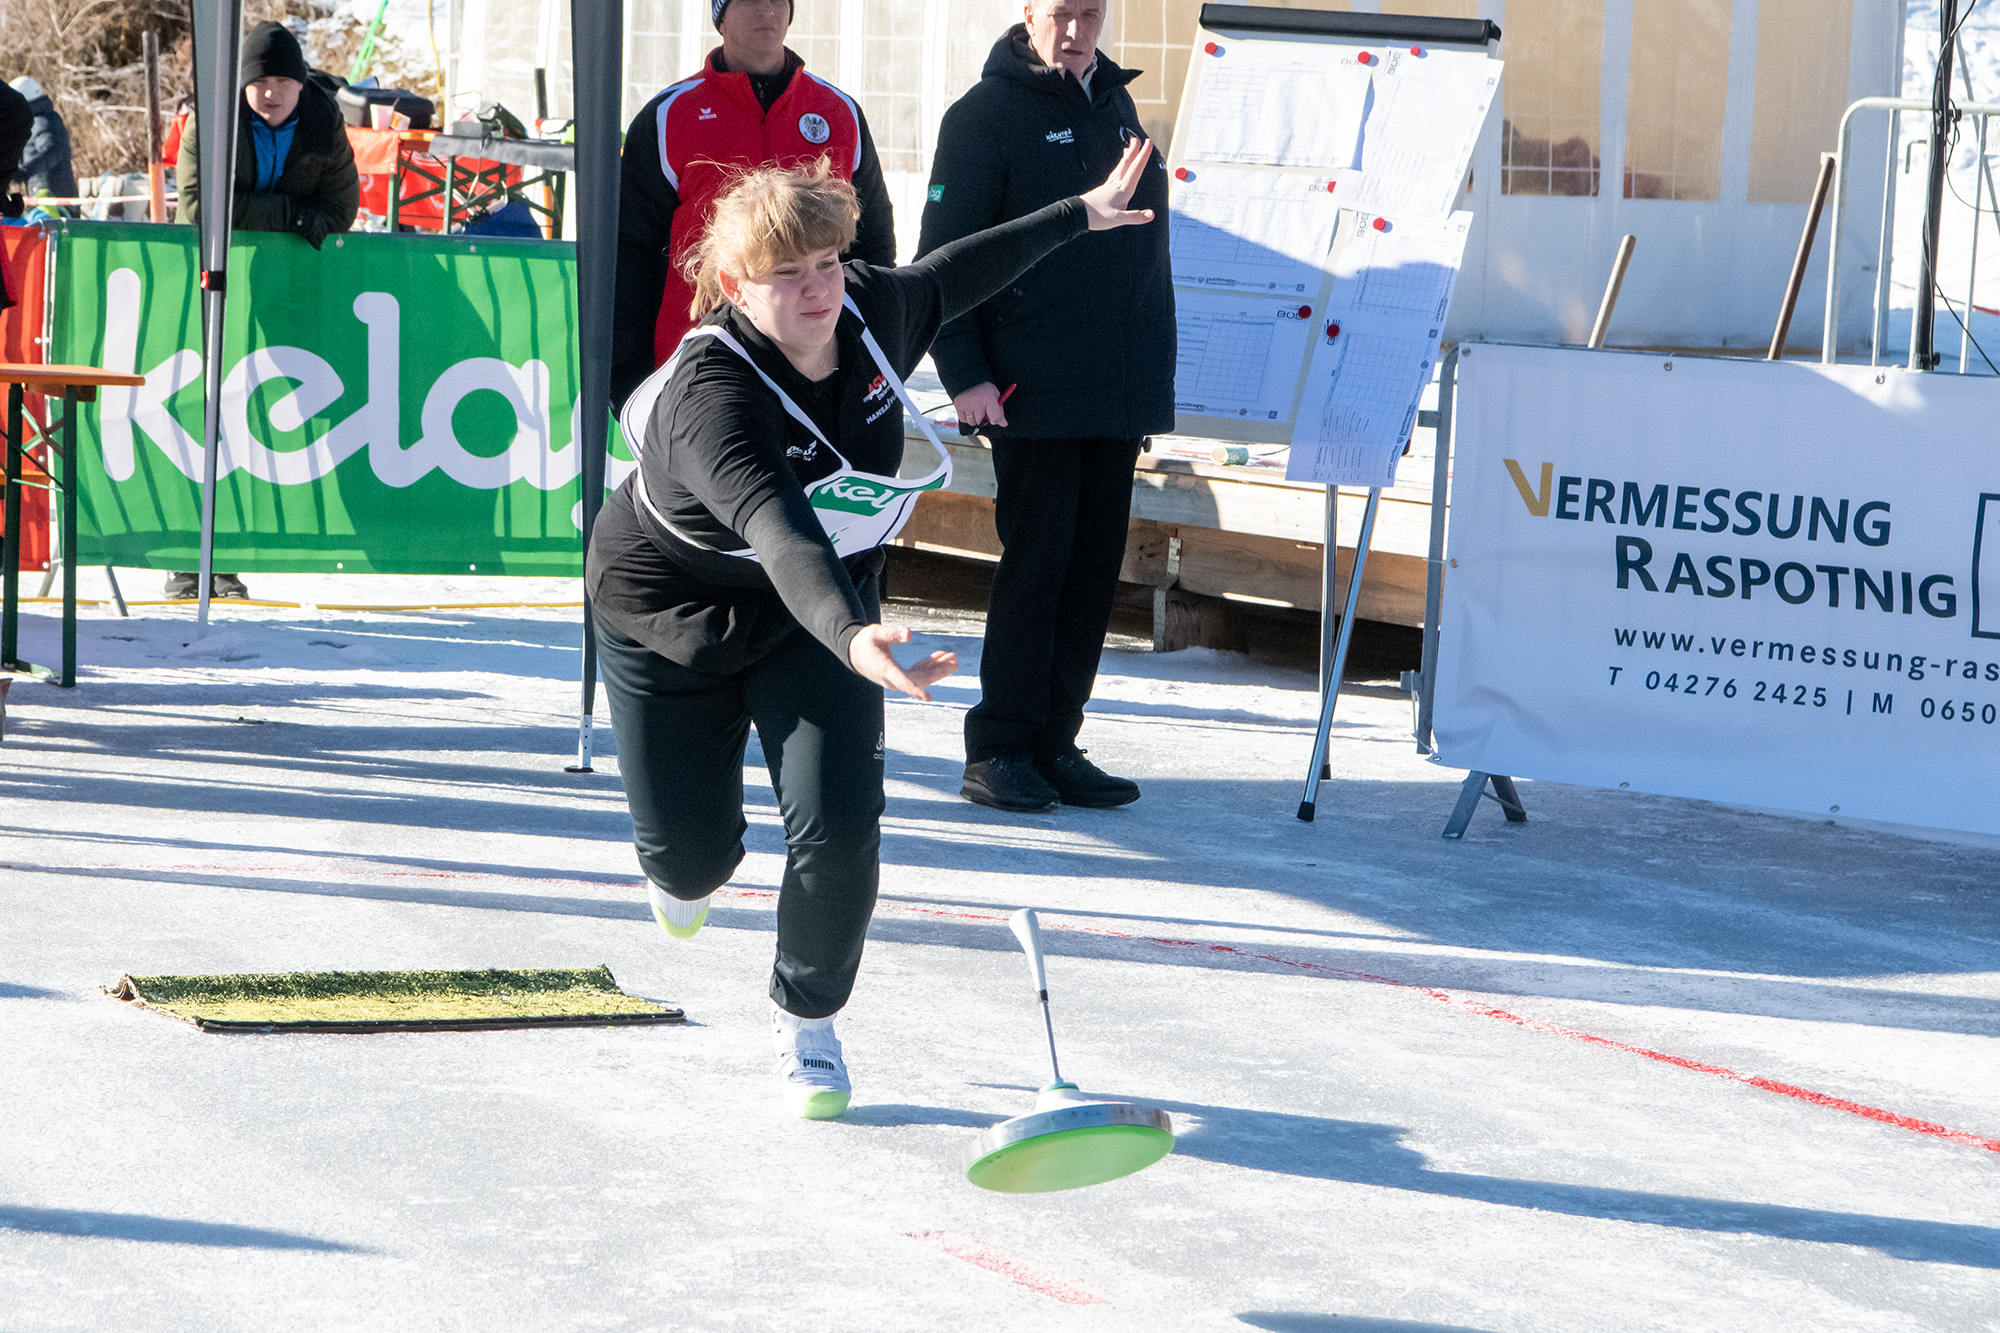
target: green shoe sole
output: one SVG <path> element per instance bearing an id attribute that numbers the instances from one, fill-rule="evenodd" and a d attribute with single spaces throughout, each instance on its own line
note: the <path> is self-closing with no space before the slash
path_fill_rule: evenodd
<path id="1" fill-rule="evenodd" d="M 794 1093 L 790 1099 L 793 1107 L 802 1118 L 820 1120 L 836 1118 L 847 1110 L 850 1102 L 850 1094 L 836 1089 L 815 1089 L 802 1095 Z"/>

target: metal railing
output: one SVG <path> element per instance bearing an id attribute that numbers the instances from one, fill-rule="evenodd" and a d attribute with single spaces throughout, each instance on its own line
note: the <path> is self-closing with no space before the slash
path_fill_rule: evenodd
<path id="1" fill-rule="evenodd" d="M 1822 363 L 1837 361 L 1841 294 L 1841 250 L 1847 231 L 1846 189 L 1852 167 L 1852 129 L 1857 112 L 1887 112 L 1887 133 L 1883 150 L 1883 186 L 1881 221 L 1876 257 L 1869 365 L 1880 365 L 1889 326 L 1900 117 L 1908 111 L 1929 117 L 1932 107 L 1928 100 L 1876 97 L 1858 100 L 1848 107 L 1841 120 L 1832 194 L 1834 202 L 1828 254 L 1825 318 L 1823 328 Z M 1982 206 L 2000 206 L 2000 191 L 1996 191 L 1987 152 L 1989 119 L 2000 114 L 2000 105 L 1967 101 L 1954 104 L 1958 118 L 1977 120 L 1978 170 L 1974 178 L 1973 218 L 1965 297 L 1961 313 L 1959 373 L 1968 372 L 1973 345 L 1971 334 Z M 1936 299 L 1939 293 L 1918 293 L 1915 300 Z"/>

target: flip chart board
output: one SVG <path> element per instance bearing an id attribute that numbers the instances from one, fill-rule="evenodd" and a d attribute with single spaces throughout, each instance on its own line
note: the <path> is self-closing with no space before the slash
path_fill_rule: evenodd
<path id="1" fill-rule="evenodd" d="M 1179 433 L 1293 447 L 1289 476 L 1348 484 L 1387 484 L 1429 374 L 1471 218 L 1451 211 L 1498 83 L 1501 64 L 1486 54 L 1499 29 L 1482 22 L 1204 4 L 1170 154 L 1172 257 L 1180 340 L 1175 393 Z"/>

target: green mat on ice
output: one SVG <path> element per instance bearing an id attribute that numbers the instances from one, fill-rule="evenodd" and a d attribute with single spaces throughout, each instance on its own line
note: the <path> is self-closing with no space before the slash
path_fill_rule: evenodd
<path id="1" fill-rule="evenodd" d="M 557 969 L 294 973 L 178 976 L 123 976 L 106 994 L 190 1023 L 205 1032 L 310 1032 L 451 1031 L 562 1026 L 592 1026 L 679 1023 L 685 1020 L 681 1009 L 623 993 L 608 968 Z"/>

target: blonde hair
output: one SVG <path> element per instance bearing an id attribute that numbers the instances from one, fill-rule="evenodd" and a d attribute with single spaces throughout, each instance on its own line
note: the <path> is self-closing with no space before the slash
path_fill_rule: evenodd
<path id="1" fill-rule="evenodd" d="M 700 240 L 683 262 L 683 272 L 695 290 L 689 314 L 698 319 L 725 299 L 718 276 L 725 270 L 737 278 L 753 277 L 781 264 L 827 248 L 844 252 L 854 241 L 861 207 L 851 182 L 837 175 L 824 155 L 813 164 L 796 168 L 766 167 L 742 171 L 715 201 Z"/>

